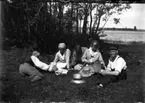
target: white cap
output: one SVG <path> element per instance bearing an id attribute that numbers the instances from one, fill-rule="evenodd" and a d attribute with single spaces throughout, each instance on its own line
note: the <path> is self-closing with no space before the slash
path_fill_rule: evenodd
<path id="1" fill-rule="evenodd" d="M 59 43 L 58 48 L 66 48 L 66 44 L 64 43 Z"/>

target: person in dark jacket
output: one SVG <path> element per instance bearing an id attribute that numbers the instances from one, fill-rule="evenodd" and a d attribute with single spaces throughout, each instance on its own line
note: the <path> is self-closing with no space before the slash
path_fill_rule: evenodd
<path id="1" fill-rule="evenodd" d="M 45 63 L 41 62 L 38 58 L 38 56 L 41 54 L 37 51 L 33 51 L 32 55 L 30 56 L 32 57 L 27 58 L 21 65 L 20 63 L 19 70 L 20 74 L 24 76 L 29 76 L 31 81 L 33 82 L 41 79 L 44 77 L 36 68 L 38 68 L 44 70 L 48 70 L 49 69 L 49 65 L 48 65 Z"/>

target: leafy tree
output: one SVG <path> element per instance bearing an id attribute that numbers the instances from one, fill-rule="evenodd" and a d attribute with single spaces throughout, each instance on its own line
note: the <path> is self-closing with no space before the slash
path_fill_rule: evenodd
<path id="1" fill-rule="evenodd" d="M 100 4 L 97 4 L 96 6 L 95 21 L 93 25 L 93 29 L 92 32 L 93 36 L 96 36 L 97 37 L 100 32 L 101 32 L 111 16 L 114 14 L 116 14 L 120 15 L 123 11 L 131 8 L 129 4 L 115 3 L 104 3 Z M 119 23 L 119 20 L 121 19 L 114 18 L 115 23 Z M 101 27 L 100 28 L 100 23 L 103 22 L 104 22 L 103 26 Z"/>
<path id="2" fill-rule="evenodd" d="M 76 38 L 81 37 L 80 42 L 84 42 L 82 41 L 83 39 L 86 44 L 86 40 L 89 40 L 89 36 L 94 39 L 99 39 L 99 34 L 103 29 L 110 17 L 114 14 L 120 14 L 125 10 L 130 9 L 130 5 L 129 4 L 105 3 L 107 2 L 101 3 L 90 3 L 92 2 L 87 3 L 81 2 L 82 3 L 70 2 L 51 2 L 53 1 L 47 2 L 48 1 L 33 2 L 30 0 L 26 0 L 24 1 L 22 0 L 18 2 L 17 1 L 13 2 L 3 2 L 3 9 L 4 13 L 3 13 L 2 17 L 3 27 L 6 32 L 5 36 L 9 38 L 12 43 L 11 44 L 17 45 L 21 46 L 34 45 L 41 50 L 47 51 L 50 52 L 54 51 L 57 47 L 56 45 L 60 42 L 65 42 L 69 44 L 73 44 Z M 115 23 L 119 23 L 120 18 L 114 18 Z M 104 26 L 100 27 L 101 22 L 104 22 Z M 15 14 L 16 15 L 11 15 L 11 14 Z M 84 35 L 79 35 L 79 34 L 83 34 Z M 89 20 L 90 17 L 90 22 Z"/>

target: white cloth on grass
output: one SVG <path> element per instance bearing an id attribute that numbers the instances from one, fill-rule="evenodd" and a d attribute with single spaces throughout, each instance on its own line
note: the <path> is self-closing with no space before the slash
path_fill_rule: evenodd
<path id="1" fill-rule="evenodd" d="M 63 74 L 67 74 L 68 72 L 69 71 L 63 68 L 66 68 L 67 63 L 57 62 L 58 63 L 52 62 L 50 66 L 49 71 L 55 71 L 56 75 Z M 57 68 L 57 69 L 56 70 L 56 68 Z"/>

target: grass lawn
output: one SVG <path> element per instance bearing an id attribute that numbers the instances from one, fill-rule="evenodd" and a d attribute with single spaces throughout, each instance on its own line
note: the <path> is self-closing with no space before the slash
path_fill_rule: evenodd
<path id="1" fill-rule="evenodd" d="M 113 83 L 104 88 L 98 89 L 96 86 L 97 80 L 97 76 L 95 75 L 91 77 L 87 78 L 85 78 L 86 82 L 86 83 L 79 85 L 73 84 L 70 82 L 72 79 L 72 74 L 74 74 L 74 71 L 71 71 L 67 74 L 69 75 L 57 76 L 53 73 L 45 72 L 41 72 L 43 73 L 45 77 L 41 80 L 33 83 L 28 80 L 28 78 L 20 76 L 19 71 L 18 72 L 20 62 L 24 60 L 24 58 L 30 54 L 29 50 L 25 49 L 22 49 L 14 48 L 10 50 L 1 50 L 0 53 L 1 53 L 0 64 L 2 64 L 0 74 L 1 78 L 0 79 L 0 89 L 1 96 L 0 101 L 2 101 L 14 103 L 43 102 L 43 103 L 54 102 L 71 102 L 75 103 L 78 102 L 93 103 L 91 102 L 100 103 L 132 103 L 140 101 L 143 101 L 143 81 L 142 83 L 143 77 L 143 71 L 142 71 L 145 65 L 144 58 L 144 51 L 145 45 L 121 45 L 120 48 L 120 55 L 124 57 L 127 63 L 128 67 L 128 78 L 126 81 L 122 81 L 115 83 Z M 46 55 L 45 60 L 48 64 L 48 59 Z M 107 57 L 104 57 L 105 61 L 107 61 Z"/>

